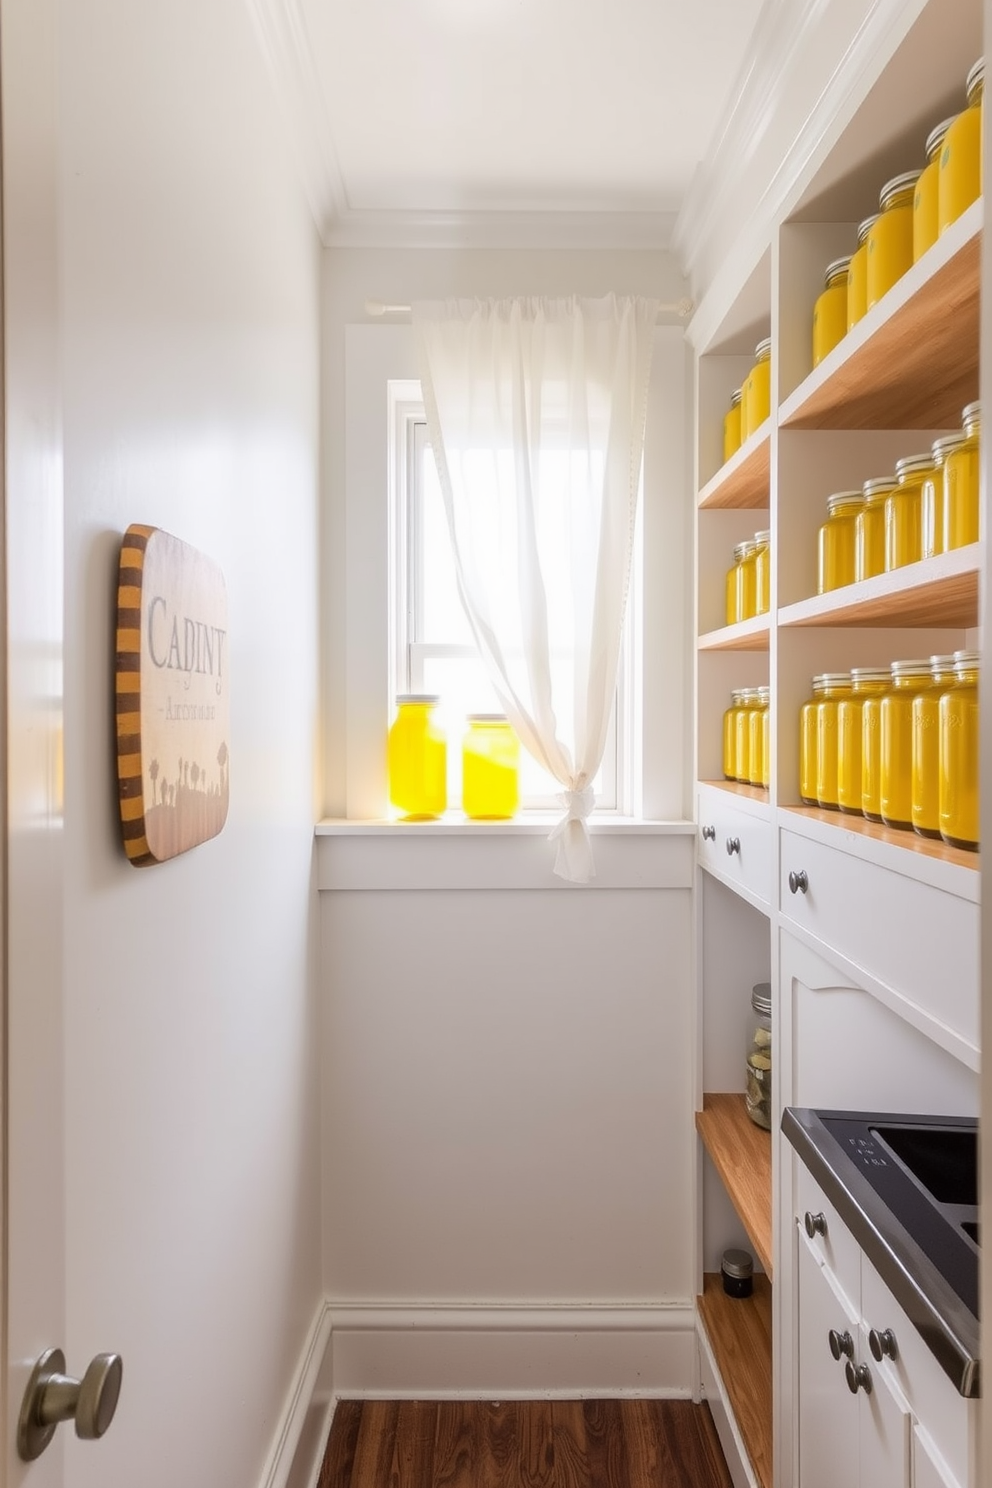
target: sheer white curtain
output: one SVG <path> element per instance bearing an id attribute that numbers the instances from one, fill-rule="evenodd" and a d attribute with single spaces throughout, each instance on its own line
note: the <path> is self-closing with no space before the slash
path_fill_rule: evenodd
<path id="1" fill-rule="evenodd" d="M 525 748 L 562 784 L 563 817 L 550 836 L 558 845 L 554 872 L 571 881 L 588 882 L 595 872 L 586 821 L 593 805 L 592 785 L 603 756 L 614 693 L 632 549 L 657 302 L 611 295 L 602 299 L 449 300 L 412 306 L 428 426 L 449 524 L 461 597 L 496 691 Z"/>

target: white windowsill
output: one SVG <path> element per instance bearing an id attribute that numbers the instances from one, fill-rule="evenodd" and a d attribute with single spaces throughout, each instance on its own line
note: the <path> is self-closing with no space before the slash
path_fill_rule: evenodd
<path id="1" fill-rule="evenodd" d="M 476 835 L 547 836 L 560 820 L 562 813 L 534 811 L 506 821 L 469 820 L 457 811 L 435 820 L 411 821 L 400 819 L 357 819 L 327 818 L 317 822 L 314 829 L 316 836 L 459 836 Z M 592 817 L 588 823 L 591 835 L 693 835 L 696 824 L 686 820 L 656 821 L 605 813 Z"/>

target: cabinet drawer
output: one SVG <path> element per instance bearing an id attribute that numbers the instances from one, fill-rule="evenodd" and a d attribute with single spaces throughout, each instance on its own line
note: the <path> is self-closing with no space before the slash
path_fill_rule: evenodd
<path id="1" fill-rule="evenodd" d="M 698 796 L 699 862 L 702 867 L 765 908 L 770 908 L 772 887 L 771 872 L 772 830 L 766 807 L 763 814 L 749 812 L 718 790 L 701 789 Z"/>
<path id="2" fill-rule="evenodd" d="M 928 1012 L 974 1048 L 978 1047 L 979 910 L 976 902 L 815 840 L 783 829 L 781 839 L 779 902 L 783 915 L 889 989 Z"/>
<path id="3" fill-rule="evenodd" d="M 835 1283 L 857 1314 L 860 1296 L 861 1251 L 855 1239 L 806 1166 L 796 1158 L 796 1219 L 808 1240 L 812 1253 L 832 1274 Z"/>

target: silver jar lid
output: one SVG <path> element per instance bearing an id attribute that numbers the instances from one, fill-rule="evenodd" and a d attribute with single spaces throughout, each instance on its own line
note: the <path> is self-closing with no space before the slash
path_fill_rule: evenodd
<path id="1" fill-rule="evenodd" d="M 928 678 L 930 674 L 930 662 L 928 658 L 918 658 L 912 659 L 895 661 L 891 662 L 891 672 L 893 679 L 919 677 Z"/>
<path id="2" fill-rule="evenodd" d="M 770 543 L 771 531 L 769 529 L 756 532 L 754 536 L 755 543 L 760 546 Z"/>
<path id="3" fill-rule="evenodd" d="M 929 162 L 938 151 L 949 128 L 954 121 L 954 116 L 942 121 L 933 128 L 927 137 L 925 150 Z"/>
<path id="4" fill-rule="evenodd" d="M 914 188 L 920 174 L 919 169 L 902 173 L 890 179 L 882 188 L 880 192 L 879 203 L 883 212 L 891 205 L 892 201 L 900 195 Z"/>
<path id="5" fill-rule="evenodd" d="M 879 219 L 877 213 L 870 216 L 861 222 L 858 229 L 858 240 L 859 246 L 864 244 L 873 225 Z"/>
<path id="6" fill-rule="evenodd" d="M 757 363 L 770 358 L 772 341 L 771 337 L 769 336 L 759 341 L 755 349 L 755 359 Z"/>
<path id="7" fill-rule="evenodd" d="M 763 982 L 753 985 L 751 995 L 751 1004 L 754 1011 L 759 1014 L 765 1016 L 771 1016 L 771 982 Z"/>
<path id="8" fill-rule="evenodd" d="M 964 426 L 970 423 L 980 423 L 981 419 L 981 400 L 976 400 L 966 405 L 963 410 L 962 421 Z"/>
<path id="9" fill-rule="evenodd" d="M 404 694 L 396 696 L 396 704 L 399 706 L 408 704 L 413 705 L 420 705 L 435 706 L 439 703 L 440 699 L 439 695 L 415 694 Z"/>
<path id="10" fill-rule="evenodd" d="M 958 650 L 953 653 L 953 664 L 956 672 L 978 668 L 981 660 L 981 653 L 975 650 Z"/>
<path id="11" fill-rule="evenodd" d="M 979 85 L 984 82 L 984 56 L 974 63 L 968 74 L 966 82 L 966 97 L 970 105 L 974 93 Z"/>
<path id="12" fill-rule="evenodd" d="M 734 1280 L 750 1280 L 753 1275 L 753 1260 L 748 1252 L 738 1249 L 728 1249 L 722 1255 L 721 1268 L 723 1273 Z"/>
<path id="13" fill-rule="evenodd" d="M 933 460 L 934 464 L 941 464 L 952 450 L 964 446 L 968 441 L 968 436 L 962 432 L 955 434 L 944 436 L 934 441 L 932 448 Z"/>
<path id="14" fill-rule="evenodd" d="M 847 255 L 831 262 L 827 267 L 824 274 L 824 281 L 825 287 L 829 287 L 843 276 L 847 276 L 851 260 L 851 255 Z"/>
<path id="15" fill-rule="evenodd" d="M 832 513 L 839 508 L 857 503 L 863 503 L 864 498 L 862 490 L 835 492 L 827 498 L 827 504 L 828 512 Z"/>
<path id="16" fill-rule="evenodd" d="M 730 402 L 731 410 L 741 404 L 743 388 L 737 388 L 732 392 Z"/>
<path id="17" fill-rule="evenodd" d="M 933 457 L 931 452 L 904 457 L 896 461 L 895 468 L 897 479 L 901 482 L 904 477 L 913 474 L 924 472 L 933 469 Z"/>
<path id="18" fill-rule="evenodd" d="M 930 666 L 932 674 L 949 672 L 953 669 L 956 658 L 954 653 L 948 654 L 935 654 L 930 656 Z"/>
<path id="19" fill-rule="evenodd" d="M 844 671 L 840 672 L 832 672 L 820 674 L 820 679 L 824 687 L 828 688 L 848 686 L 851 684 L 851 675 L 850 671 Z"/>
<path id="20" fill-rule="evenodd" d="M 891 679 L 891 668 L 862 667 L 860 668 L 852 668 L 851 673 L 852 685 L 856 686 L 862 683 L 888 683 Z"/>
<path id="21" fill-rule="evenodd" d="M 896 489 L 897 483 L 891 476 L 867 479 L 863 484 L 862 491 L 866 500 L 870 500 L 874 497 Z"/>

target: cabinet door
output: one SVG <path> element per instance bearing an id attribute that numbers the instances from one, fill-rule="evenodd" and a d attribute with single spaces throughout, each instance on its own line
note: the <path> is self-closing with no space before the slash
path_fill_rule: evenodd
<path id="1" fill-rule="evenodd" d="M 866 1335 L 862 1334 L 858 1364 L 867 1369 L 871 1390 L 859 1390 L 860 1412 L 859 1428 L 861 1484 L 865 1488 L 910 1488 L 910 1436 L 912 1423 L 910 1414 L 900 1395 L 889 1383 L 884 1366 L 875 1362 L 869 1352 Z"/>
<path id="2" fill-rule="evenodd" d="M 830 1347 L 831 1330 L 850 1339 L 856 1353 L 859 1333 L 857 1321 L 804 1237 L 800 1233 L 798 1267 L 799 1314 L 798 1323 L 798 1413 L 800 1488 L 855 1488 L 859 1481 L 859 1396 L 849 1392 L 844 1373 L 845 1356 L 836 1361 Z"/>
<path id="3" fill-rule="evenodd" d="M 914 1488 L 961 1488 L 957 1481 L 926 1432 L 918 1425 L 914 1428 L 912 1449 L 913 1461 L 913 1480 Z"/>

